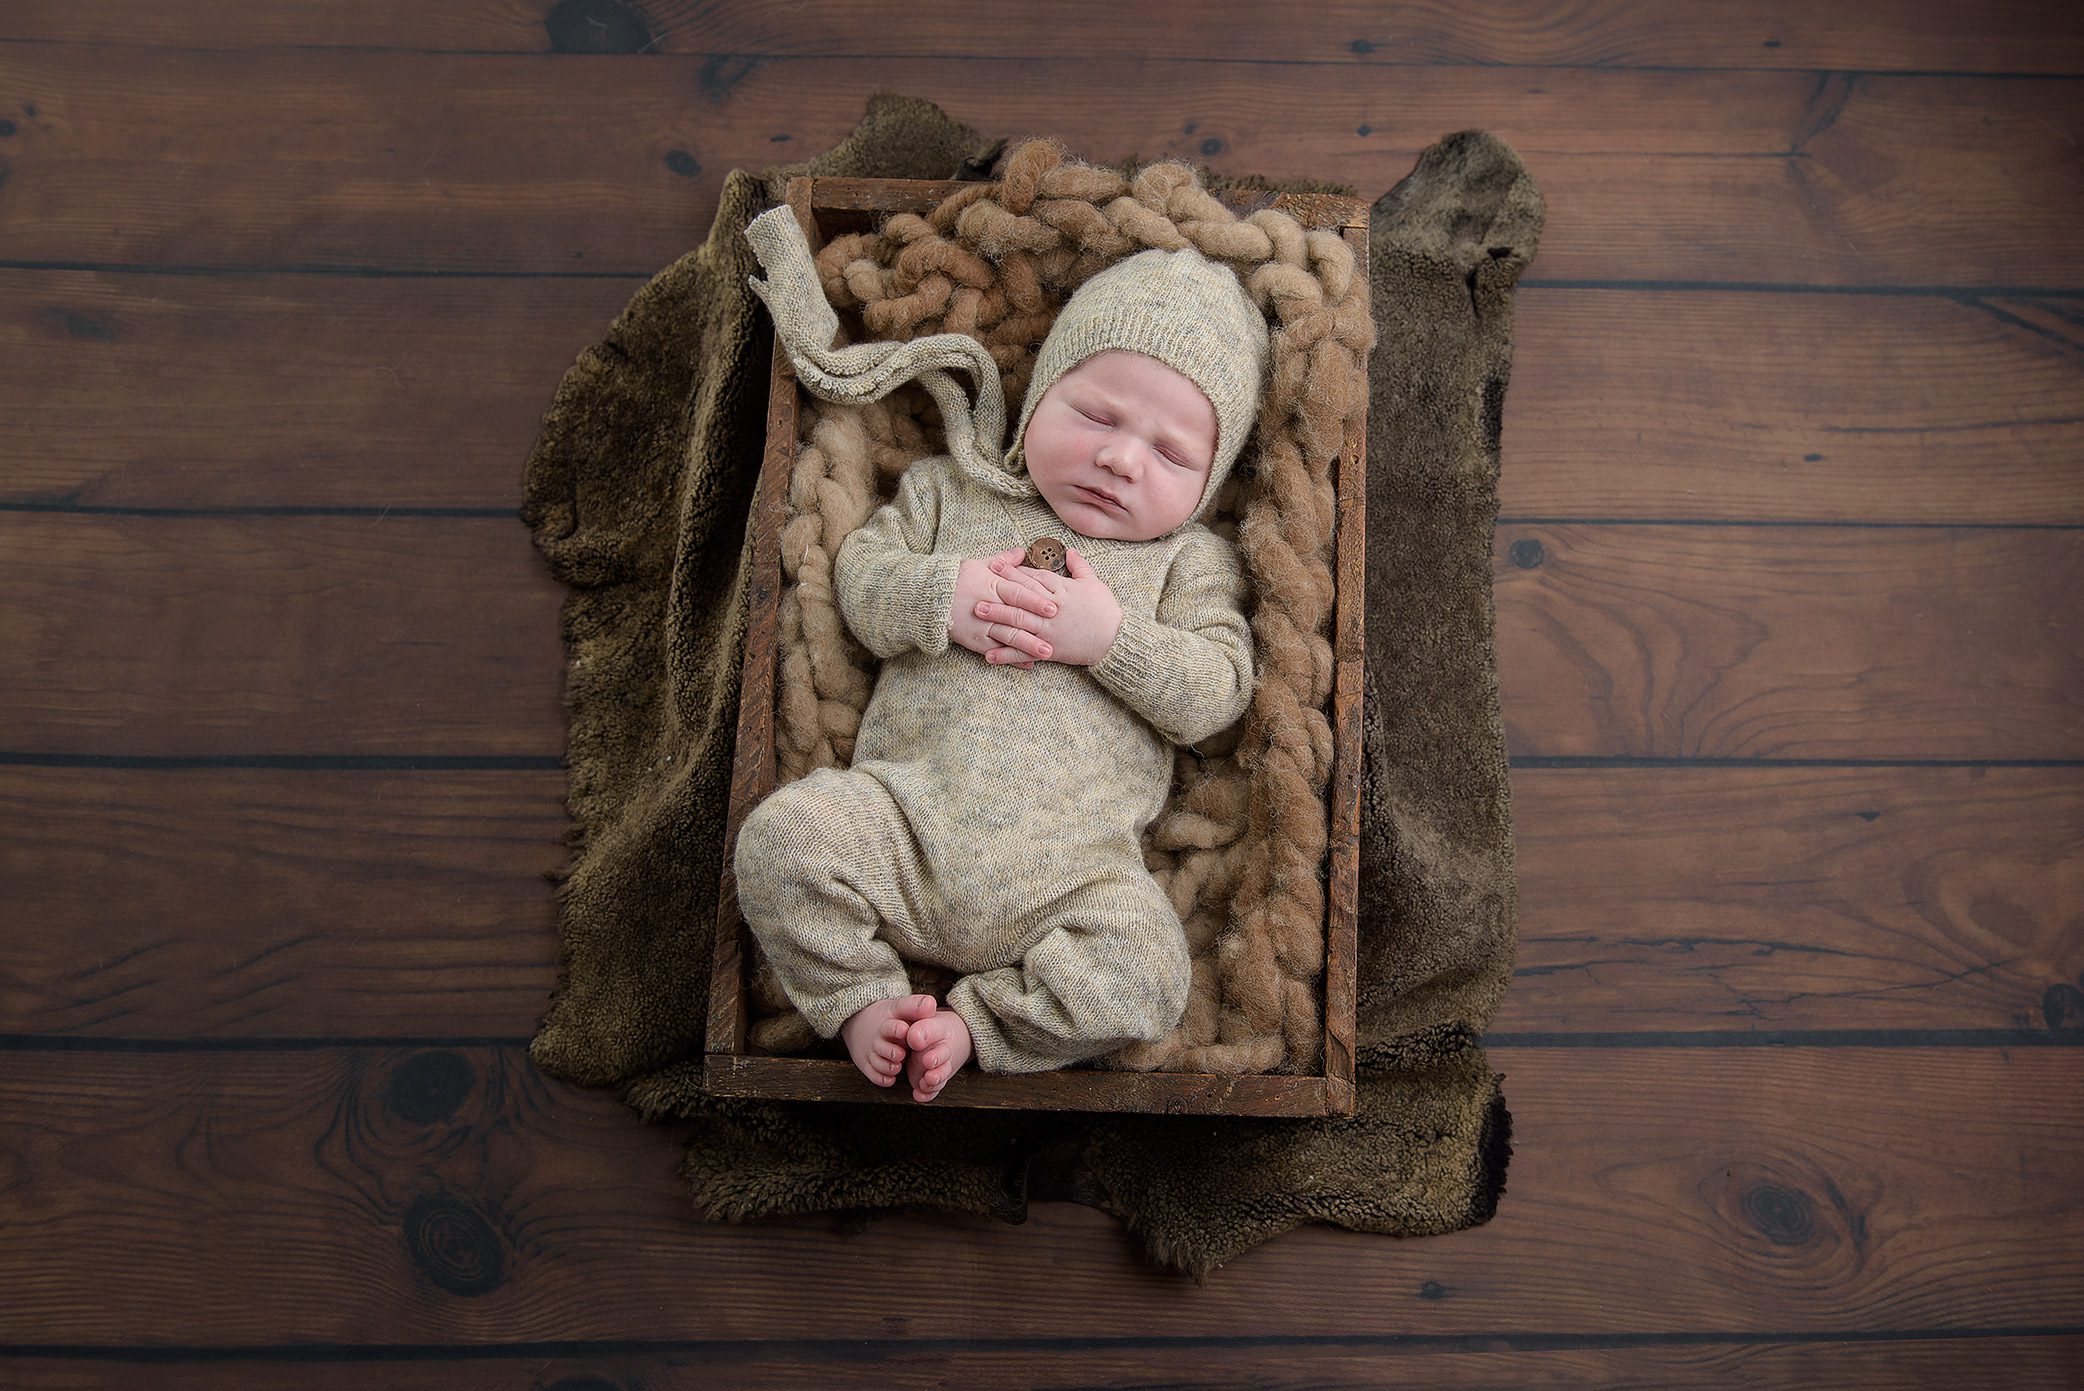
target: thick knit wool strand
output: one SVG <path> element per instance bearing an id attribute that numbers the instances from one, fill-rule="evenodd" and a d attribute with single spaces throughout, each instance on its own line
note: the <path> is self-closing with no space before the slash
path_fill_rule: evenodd
<path id="1" fill-rule="evenodd" d="M 994 665 L 948 638 L 960 562 L 1071 531 L 1041 498 L 1009 498 L 982 487 L 951 455 L 924 459 L 902 475 L 896 497 L 846 538 L 834 567 L 834 589 L 849 630 L 883 662 L 846 770 L 824 769 L 781 787 L 751 811 L 740 831 L 734 866 L 744 915 L 785 993 L 819 1036 L 829 1038 L 860 1007 L 913 992 L 905 962 L 919 959 L 964 973 L 946 997 L 970 1029 L 980 1070 L 1003 1073 L 1045 1070 L 1167 1035 L 1184 1015 L 1192 967 L 1182 922 L 1142 861 L 1141 837 L 1166 804 L 1177 745 L 1196 743 L 1237 723 L 1252 697 L 1254 668 L 1245 574 L 1231 544 L 1198 523 L 1151 542 L 1079 537 L 1074 542 L 1125 610 L 1118 636 L 1097 665 Z"/>

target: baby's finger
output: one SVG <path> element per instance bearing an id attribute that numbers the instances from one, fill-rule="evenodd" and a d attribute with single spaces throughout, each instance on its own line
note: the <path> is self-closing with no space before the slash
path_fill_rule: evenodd
<path id="1" fill-rule="evenodd" d="M 1054 616 L 1057 611 L 1057 602 L 1053 597 L 1030 585 L 1017 582 L 996 586 L 996 596 L 1000 602 L 1009 606 L 1016 605 L 1030 613 L 1046 617 Z"/>
<path id="2" fill-rule="evenodd" d="M 986 626 L 986 637 L 1009 647 L 1017 648 L 1023 655 L 1038 658 L 1047 658 L 1052 650 L 1051 644 L 1034 634 L 1013 626 L 1001 623 L 991 623 Z"/>
<path id="3" fill-rule="evenodd" d="M 999 573 L 999 582 L 993 586 L 993 596 L 1003 602 L 1017 602 L 1038 613 L 1044 612 L 1043 605 L 1054 605 L 1055 600 L 1038 577 L 1040 573 L 1027 567 Z"/>
<path id="4" fill-rule="evenodd" d="M 1039 569 L 1034 567 L 1024 566 L 1015 572 L 1017 577 L 1041 590 L 1051 594 L 1058 593 L 1065 577 L 1053 571 Z"/>
<path id="5" fill-rule="evenodd" d="M 1033 660 L 1017 650 L 1009 647 L 997 647 L 990 650 L 986 655 L 986 660 L 992 664 L 1016 667 L 1025 670 L 1031 670 L 1034 664 Z"/>
<path id="6" fill-rule="evenodd" d="M 998 604 L 987 601 L 980 601 L 975 608 L 976 616 L 990 624 L 994 622 L 1034 632 L 1040 620 L 1035 613 L 1006 604 Z"/>

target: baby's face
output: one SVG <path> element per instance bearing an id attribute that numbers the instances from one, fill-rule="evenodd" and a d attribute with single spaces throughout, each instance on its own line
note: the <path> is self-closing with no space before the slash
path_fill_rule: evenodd
<path id="1" fill-rule="evenodd" d="M 1032 412 L 1023 443 L 1027 472 L 1056 514 L 1084 536 L 1146 541 L 1168 534 L 1193 516 L 1203 492 L 1217 444 L 1217 420 L 1212 404 L 1191 379 L 1149 355 L 1111 349 L 1092 356 L 1058 378 Z"/>

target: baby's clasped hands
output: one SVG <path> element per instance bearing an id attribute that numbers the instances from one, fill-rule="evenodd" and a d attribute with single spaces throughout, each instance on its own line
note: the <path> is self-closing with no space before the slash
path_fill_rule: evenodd
<path id="1" fill-rule="evenodd" d="M 1017 549 L 963 562 L 959 572 L 950 639 L 984 656 L 988 662 L 1029 669 L 1037 659 L 1087 667 L 1098 663 L 1116 640 L 1123 617 L 1122 606 L 1078 550 L 1070 548 L 1066 558 L 1067 575 L 1061 576 L 1022 564 L 1026 553 Z"/>

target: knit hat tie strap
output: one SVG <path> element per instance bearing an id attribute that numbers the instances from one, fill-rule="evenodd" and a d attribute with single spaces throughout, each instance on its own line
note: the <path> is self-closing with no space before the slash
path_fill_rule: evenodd
<path id="1" fill-rule="evenodd" d="M 765 303 L 804 389 L 825 400 L 847 404 L 878 400 L 914 378 L 924 386 L 940 408 L 949 452 L 974 476 L 1010 496 L 1033 492 L 1031 485 L 1007 472 L 1005 447 L 1006 410 L 999 368 L 984 345 L 966 333 L 942 333 L 904 341 L 876 341 L 834 348 L 841 324 L 820 283 L 808 243 L 792 208 L 784 203 L 748 221 L 744 231 L 769 279 L 747 278 L 751 287 Z M 977 385 L 974 413 L 971 400 L 950 371 L 966 371 Z"/>

